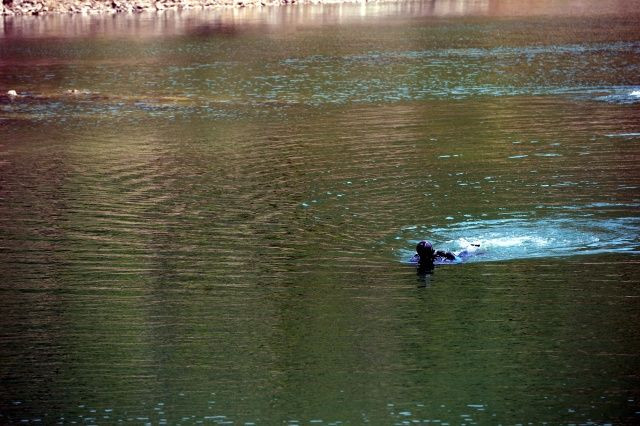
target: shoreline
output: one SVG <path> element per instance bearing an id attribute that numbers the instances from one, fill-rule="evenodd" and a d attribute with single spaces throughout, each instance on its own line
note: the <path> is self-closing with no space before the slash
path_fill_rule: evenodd
<path id="1" fill-rule="evenodd" d="M 55 14 L 67 14 L 96 15 L 126 13 L 155 12 L 161 12 L 167 10 L 196 10 L 275 6 L 298 4 L 331 4 L 354 3 L 364 4 L 377 0 L 5 0 L 0 6 L 0 16 L 33 16 Z M 401 1 L 399 0 L 384 0 L 388 1 Z"/>

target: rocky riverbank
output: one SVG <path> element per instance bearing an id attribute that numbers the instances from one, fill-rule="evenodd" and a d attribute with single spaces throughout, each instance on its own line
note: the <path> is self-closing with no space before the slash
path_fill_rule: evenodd
<path id="1" fill-rule="evenodd" d="M 346 2 L 361 3 L 367 2 L 369 0 L 4 0 L 0 7 L 0 15 L 38 15 L 48 13 L 73 13 L 90 14 L 132 12 L 157 11 L 176 9 L 211 8 L 280 5 L 298 3 L 318 4 L 323 3 L 342 3 Z"/>

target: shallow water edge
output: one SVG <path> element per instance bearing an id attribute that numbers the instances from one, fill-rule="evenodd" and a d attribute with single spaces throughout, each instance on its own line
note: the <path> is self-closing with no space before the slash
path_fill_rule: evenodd
<path id="1" fill-rule="evenodd" d="M 37 15 L 49 13 L 72 13 L 87 14 L 118 13 L 127 12 L 131 13 L 163 11 L 168 10 L 197 9 L 242 8 L 249 6 L 255 6 L 260 7 L 265 6 L 303 4 L 365 3 L 372 0 L 125 0 L 103 1 L 69 0 L 45 0 L 33 1 L 9 0 L 0 5 L 0 14 L 9 15 Z M 383 0 L 392 2 L 398 0 Z"/>
<path id="2" fill-rule="evenodd" d="M 198 12 L 204 10 L 213 10 L 233 13 L 239 11 L 261 12 L 265 6 L 291 6 L 295 5 L 339 7 L 343 5 L 361 5 L 360 16 L 371 15 L 370 4 L 375 4 L 376 13 L 383 12 L 406 16 L 543 16 L 585 16 L 619 14 L 634 14 L 637 9 L 635 0 L 606 0 L 595 3 L 584 0 L 570 2 L 555 0 L 534 1 L 528 2 L 517 0 L 496 1 L 492 0 L 442 0 L 432 1 L 410 0 L 94 0 L 5 0 L 0 6 L 0 14 L 10 19 L 12 16 L 73 15 L 87 16 L 96 15 L 155 13 L 160 14 L 173 11 L 182 12 Z M 0 34 L 3 23 L 0 19 Z M 321 22 L 325 20 L 327 16 L 322 16 Z"/>

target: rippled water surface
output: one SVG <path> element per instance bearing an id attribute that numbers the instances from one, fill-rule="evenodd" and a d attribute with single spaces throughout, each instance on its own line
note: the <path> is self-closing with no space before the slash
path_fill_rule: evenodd
<path id="1" fill-rule="evenodd" d="M 6 17 L 0 29 L 0 423 L 303 424 L 505 424 L 549 422 L 555 424 L 632 424 L 640 421 L 640 34 L 638 1 L 544 2 L 413 2 L 108 16 Z M 454 252 L 475 241 L 482 250 L 466 263 L 439 267 L 422 278 L 405 262 L 421 238 Z"/>

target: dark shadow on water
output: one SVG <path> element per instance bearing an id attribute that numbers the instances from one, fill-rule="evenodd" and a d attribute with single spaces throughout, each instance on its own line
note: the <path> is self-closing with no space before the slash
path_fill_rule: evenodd
<path id="1" fill-rule="evenodd" d="M 433 275 L 434 269 L 432 268 L 426 270 L 422 268 L 418 268 L 417 271 L 417 283 L 418 281 L 417 287 L 420 288 L 426 288 L 431 287 L 432 273 Z"/>

